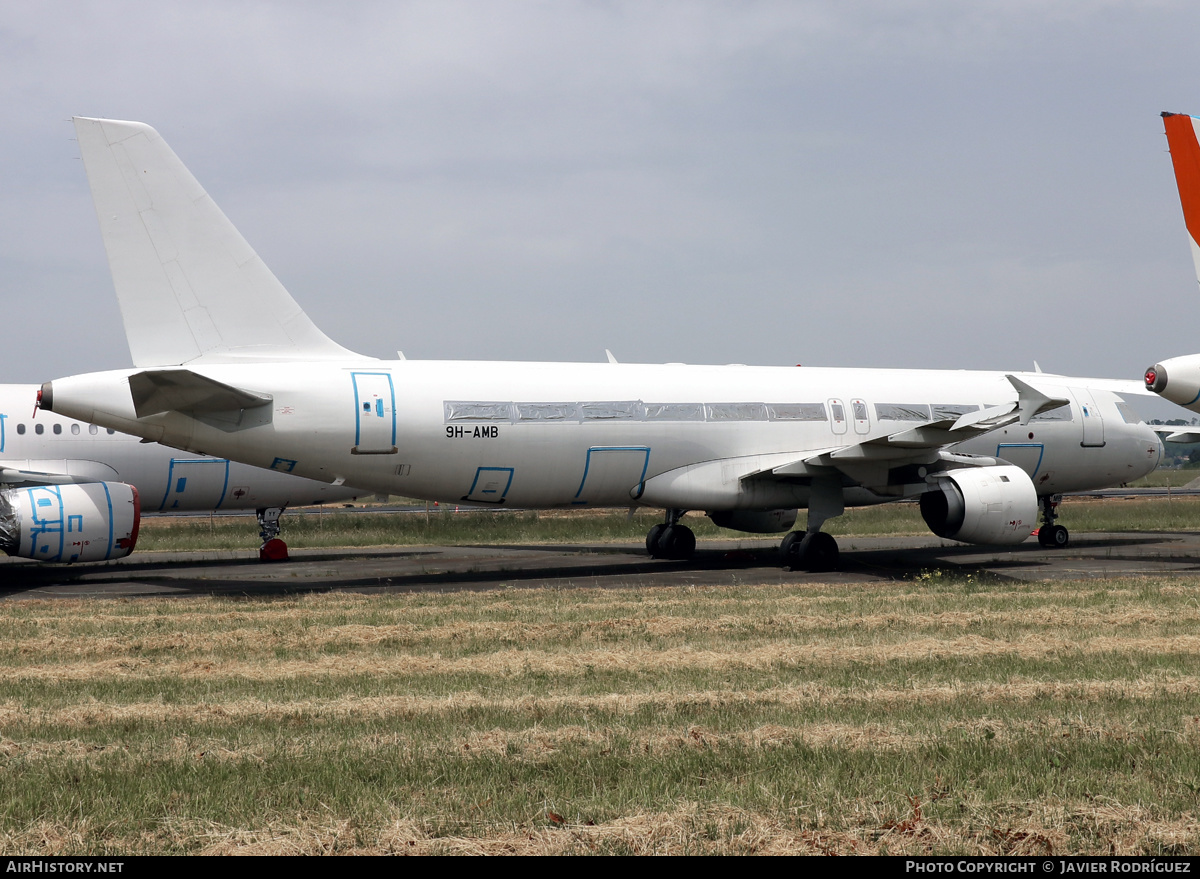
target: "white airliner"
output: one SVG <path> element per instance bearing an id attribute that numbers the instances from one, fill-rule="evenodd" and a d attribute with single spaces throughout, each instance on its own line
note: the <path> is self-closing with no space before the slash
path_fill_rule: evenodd
<path id="1" fill-rule="evenodd" d="M 0 549 L 8 554 L 48 562 L 96 561 L 123 557 L 135 549 L 141 511 L 256 510 L 264 543 L 259 553 L 265 559 L 286 558 L 286 545 L 277 537 L 279 516 L 286 507 L 353 499 L 364 492 L 234 463 L 226 459 L 190 455 L 108 429 L 36 409 L 37 385 L 0 385 Z"/>
<path id="2" fill-rule="evenodd" d="M 694 552 L 695 538 L 679 518 L 688 510 L 704 511 L 720 526 L 748 532 L 784 532 L 807 507 L 806 529 L 787 534 L 781 546 L 785 566 L 821 571 L 837 564 L 837 544 L 820 526 L 847 507 L 918 497 L 924 518 L 936 535 L 972 543 L 1015 544 L 1029 537 L 1043 508 L 1039 539 L 1047 546 L 1065 545 L 1068 532 L 1054 521 L 1057 494 L 1125 483 L 1155 468 L 1162 445 L 1115 393 L 1146 393 L 1139 383 L 1030 373 L 639 364 L 381 361 L 356 354 L 333 342 L 314 325 L 154 129 L 141 123 L 79 118 L 75 125 L 136 368 L 62 378 L 42 385 L 42 407 L 203 455 L 214 455 L 325 482 L 425 499 L 540 508 L 650 506 L 667 512 L 646 538 L 653 556 L 682 559 Z"/>
<path id="3" fill-rule="evenodd" d="M 1200 119 L 1187 115 L 1164 112 L 1162 115 L 1198 281 L 1200 281 L 1200 144 L 1197 137 L 1200 126 Z M 1200 354 L 1191 354 L 1165 360 L 1147 369 L 1143 380 L 1148 389 L 1179 405 L 1194 411 L 1200 411 Z M 1200 433 L 1185 431 L 1168 436 L 1169 441 L 1194 442 L 1200 440 Z"/>

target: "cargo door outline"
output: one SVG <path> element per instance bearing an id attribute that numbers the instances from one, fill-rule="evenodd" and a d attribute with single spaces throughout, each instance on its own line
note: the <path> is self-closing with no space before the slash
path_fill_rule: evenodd
<path id="1" fill-rule="evenodd" d="M 468 493 L 461 498 L 462 501 L 493 504 L 503 504 L 513 481 L 514 468 L 508 467 L 489 467 L 479 466 L 477 470 Z"/>
<path id="2" fill-rule="evenodd" d="M 171 458 L 168 465 L 167 486 L 159 510 L 179 509 L 182 500 L 183 505 L 198 509 L 220 509 L 227 494 L 230 460 L 221 458 L 198 458 L 179 459 Z"/>
<path id="3" fill-rule="evenodd" d="M 352 372 L 351 376 L 354 389 L 355 407 L 355 439 L 351 454 L 397 454 L 396 436 L 395 393 L 391 374 L 387 372 Z"/>
<path id="4" fill-rule="evenodd" d="M 644 482 L 649 462 L 650 446 L 600 446 L 589 448 L 586 454 L 583 477 L 572 503 L 576 505 L 585 505 L 592 502 L 587 497 L 617 495 L 619 502 L 632 501 L 630 493 Z M 609 500 L 601 503 L 613 502 Z"/>
<path id="5" fill-rule="evenodd" d="M 1081 447 L 1103 447 L 1106 443 L 1104 432 L 1104 426 L 1100 408 L 1096 405 L 1089 390 L 1085 388 L 1071 388 L 1071 392 L 1075 399 L 1081 412 L 1082 430 Z"/>
<path id="6" fill-rule="evenodd" d="M 1044 458 L 1045 446 L 1041 443 L 1027 442 L 1029 443 L 1001 443 L 997 445 L 996 456 L 1021 469 L 1027 473 L 1032 481 L 1037 476 Z"/>

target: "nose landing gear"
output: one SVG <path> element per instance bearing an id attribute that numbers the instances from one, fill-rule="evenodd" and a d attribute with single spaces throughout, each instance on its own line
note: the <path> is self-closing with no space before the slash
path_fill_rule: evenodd
<path id="1" fill-rule="evenodd" d="M 673 509 L 667 511 L 667 522 L 654 525 L 647 534 L 646 547 L 651 557 L 660 559 L 677 560 L 689 560 L 695 552 L 695 536 L 689 527 L 678 524 L 679 520 L 686 511 Z"/>
<path id="2" fill-rule="evenodd" d="M 1041 498 L 1042 514 L 1043 523 L 1037 533 L 1037 538 L 1040 545 L 1047 548 L 1062 548 L 1067 546 L 1069 542 L 1069 531 L 1063 526 L 1055 524 L 1055 520 L 1058 516 L 1057 509 L 1062 497 L 1061 495 L 1046 495 Z"/>
<path id="3" fill-rule="evenodd" d="M 288 559 L 288 549 L 286 543 L 277 536 L 280 532 L 279 519 L 285 508 L 261 508 L 256 510 L 257 521 L 260 527 L 260 535 L 263 542 L 260 548 L 260 561 L 283 561 Z"/>

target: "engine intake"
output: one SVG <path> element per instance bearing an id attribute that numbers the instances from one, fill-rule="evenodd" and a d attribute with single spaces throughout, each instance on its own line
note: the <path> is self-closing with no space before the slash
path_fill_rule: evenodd
<path id="1" fill-rule="evenodd" d="M 108 560 L 128 556 L 135 548 L 140 524 L 140 504 L 136 487 L 115 481 L 79 484 L 36 486 L 0 491 L 0 547 L 6 554 L 48 562 L 75 562 Z"/>
<path id="2" fill-rule="evenodd" d="M 1038 501 L 1033 483 L 1024 471 L 1013 465 L 950 470 L 940 476 L 937 486 L 921 496 L 920 505 L 922 516 L 932 532 L 941 537 L 976 544 L 1016 544 L 1026 540 L 1037 521 Z"/>

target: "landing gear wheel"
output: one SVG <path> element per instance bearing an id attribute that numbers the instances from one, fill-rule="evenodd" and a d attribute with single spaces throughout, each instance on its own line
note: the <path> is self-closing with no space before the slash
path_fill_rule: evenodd
<path id="1" fill-rule="evenodd" d="M 260 549 L 260 560 L 265 562 L 282 561 L 289 560 L 287 544 L 282 540 L 278 538 L 272 538 L 264 543 Z"/>
<path id="2" fill-rule="evenodd" d="M 1047 548 L 1063 548 L 1067 546 L 1069 542 L 1069 532 L 1064 526 L 1058 525 L 1045 525 L 1038 530 L 1038 540 L 1040 545 Z"/>
<path id="3" fill-rule="evenodd" d="M 785 570 L 793 570 L 799 568 L 799 559 L 798 552 L 799 544 L 805 535 L 803 532 L 791 531 L 783 539 L 780 546 L 781 562 Z"/>
<path id="4" fill-rule="evenodd" d="M 285 510 L 282 506 L 273 508 L 261 508 L 256 510 L 257 521 L 260 527 L 260 535 L 262 542 L 260 549 L 260 561 L 268 562 L 288 560 L 288 552 L 286 543 L 277 537 L 280 532 L 279 519 Z"/>
<path id="5" fill-rule="evenodd" d="M 666 524 L 660 523 L 653 526 L 649 531 L 646 538 L 646 548 L 649 555 L 653 558 L 658 558 L 663 556 L 660 546 L 662 534 L 668 527 Z"/>
<path id="6" fill-rule="evenodd" d="M 658 542 L 659 556 L 665 558 L 673 560 L 689 560 L 695 552 L 695 537 L 691 529 L 681 525 L 667 525 L 662 532 Z"/>
<path id="7" fill-rule="evenodd" d="M 824 532 L 809 533 L 791 532 L 786 536 L 781 544 L 784 568 L 788 570 L 801 570 L 818 573 L 831 571 L 837 569 L 839 558 L 839 550 L 835 538 Z"/>

